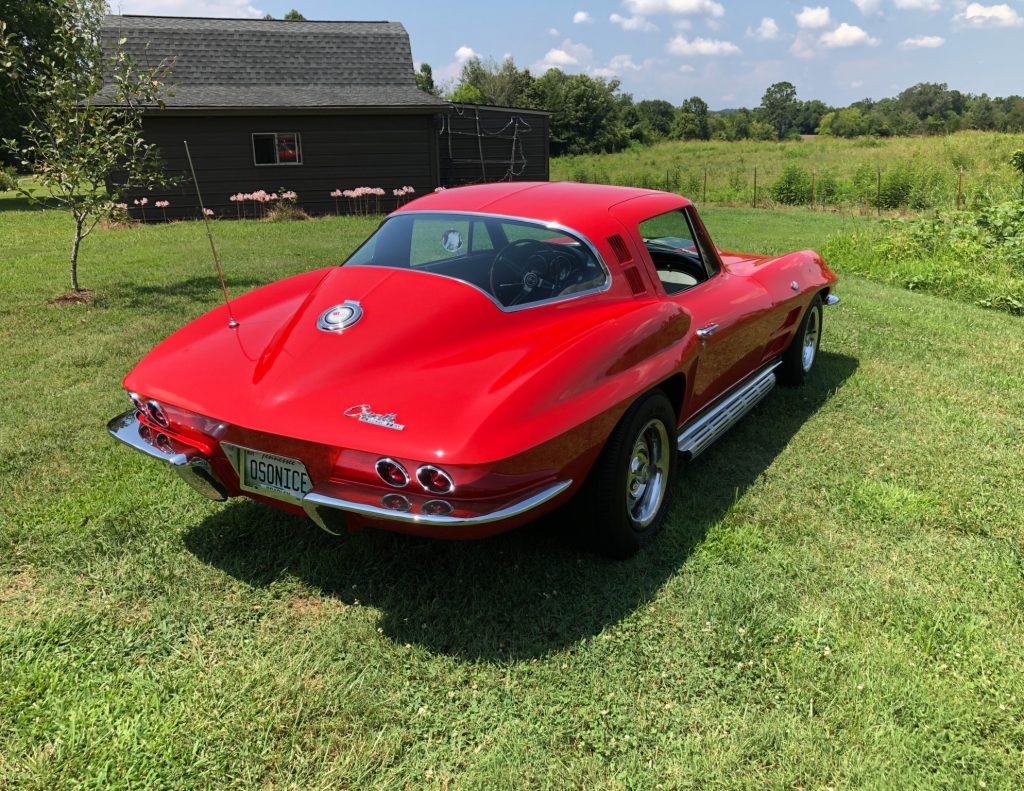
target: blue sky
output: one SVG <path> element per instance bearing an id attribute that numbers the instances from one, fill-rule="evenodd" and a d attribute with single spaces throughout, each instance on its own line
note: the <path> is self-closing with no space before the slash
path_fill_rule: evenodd
<path id="1" fill-rule="evenodd" d="M 294 6 L 310 19 L 388 19 L 402 22 L 410 33 L 414 59 L 431 63 L 440 81 L 455 79 L 463 61 L 474 54 L 499 59 L 512 54 L 517 64 L 538 71 L 555 66 L 564 70 L 618 78 L 634 98 L 663 98 L 677 104 L 690 95 L 701 95 L 713 109 L 757 105 L 767 85 L 782 79 L 795 83 L 800 97 L 842 105 L 864 97 L 883 98 L 921 81 L 944 82 L 961 91 L 994 95 L 1024 94 L 1024 0 L 812 0 L 809 4 L 781 0 L 578 0 L 571 3 L 536 0 L 500 3 L 463 0 L 441 4 L 410 0 L 377 0 L 371 3 L 331 2 L 324 0 L 112 0 L 112 6 L 124 13 L 249 17 L 271 13 L 278 17 Z"/>

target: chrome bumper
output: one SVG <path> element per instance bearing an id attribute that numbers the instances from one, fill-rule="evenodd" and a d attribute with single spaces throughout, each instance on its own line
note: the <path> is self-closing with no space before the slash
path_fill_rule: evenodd
<path id="1" fill-rule="evenodd" d="M 483 525 L 519 517 L 557 497 L 572 485 L 572 479 L 555 483 L 533 494 L 493 511 L 462 516 L 416 513 L 389 509 L 385 507 L 329 496 L 313 490 L 302 499 L 301 505 L 312 520 L 327 532 L 334 533 L 329 521 L 330 511 L 339 511 L 373 519 L 419 525 L 443 527 L 469 527 Z"/>
<path id="2" fill-rule="evenodd" d="M 428 514 L 394 510 L 382 506 L 334 496 L 324 491 L 311 491 L 298 503 L 319 527 L 330 533 L 337 533 L 332 516 L 341 512 L 378 520 L 438 527 L 469 527 L 488 524 L 522 516 L 560 495 L 572 485 L 572 479 L 554 483 L 541 490 L 492 511 L 459 516 L 453 515 Z M 132 410 L 109 420 L 107 428 L 111 436 L 139 452 L 170 465 L 187 484 L 207 498 L 220 501 L 227 500 L 227 489 L 212 469 L 209 460 L 197 448 L 187 448 L 177 452 L 165 452 L 153 444 L 136 412 Z"/>
<path id="3" fill-rule="evenodd" d="M 227 499 L 227 489 L 214 472 L 207 458 L 197 448 L 187 448 L 179 452 L 167 452 L 155 446 L 150 435 L 140 429 L 145 429 L 134 409 L 110 420 L 107 425 L 108 432 L 116 439 L 143 454 L 169 464 L 188 485 L 204 496 L 213 500 L 222 501 Z"/>

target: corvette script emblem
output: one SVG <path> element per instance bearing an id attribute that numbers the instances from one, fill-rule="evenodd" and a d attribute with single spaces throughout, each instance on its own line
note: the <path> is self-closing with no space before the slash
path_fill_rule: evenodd
<path id="1" fill-rule="evenodd" d="M 360 422 L 400 431 L 404 430 L 405 426 L 396 422 L 397 413 L 382 414 L 373 412 L 371 406 L 365 404 L 350 407 L 344 411 L 344 416 L 357 418 Z"/>

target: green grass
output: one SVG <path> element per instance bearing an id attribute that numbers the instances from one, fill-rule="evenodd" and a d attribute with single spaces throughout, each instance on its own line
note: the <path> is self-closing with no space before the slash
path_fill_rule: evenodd
<path id="1" fill-rule="evenodd" d="M 627 563 L 612 563 L 579 553 L 558 539 L 558 518 L 480 544 L 441 543 L 367 531 L 335 539 L 306 522 L 245 501 L 214 505 L 106 436 L 104 421 L 127 406 L 118 380 L 156 341 L 219 301 L 199 224 L 97 231 L 83 250 L 82 278 L 97 294 L 97 304 L 56 309 L 42 303 L 63 289 L 68 223 L 54 212 L 0 211 L 0 788 L 530 788 L 566 788 L 1018 788 L 1024 785 L 1024 496 L 1024 335 L 1020 319 L 849 277 L 839 286 L 843 304 L 827 313 L 822 354 L 812 382 L 802 390 L 779 390 L 679 477 L 667 528 L 656 544 Z M 233 293 L 340 257 L 373 226 L 370 220 L 326 219 L 301 223 L 217 222 L 216 231 Z M 717 210 L 704 213 L 712 234 L 723 247 L 771 251 L 814 245 L 852 220 L 829 216 Z"/>
<path id="2" fill-rule="evenodd" d="M 752 205 L 755 167 L 758 181 L 758 206 L 770 205 L 770 187 L 788 165 L 797 165 L 815 174 L 817 203 L 821 204 L 829 176 L 835 180 L 835 195 L 825 201 L 832 207 L 874 212 L 878 170 L 883 174 L 883 205 L 902 209 L 955 208 L 960 167 L 964 168 L 963 205 L 972 207 L 1021 195 L 1021 177 L 1009 166 L 1010 153 L 1024 144 L 1024 136 L 999 133 L 964 132 L 947 136 L 876 139 L 807 138 L 788 142 L 668 142 L 611 154 L 555 158 L 551 164 L 552 179 L 642 186 L 679 192 L 699 202 Z M 896 194 L 905 181 L 909 192 L 904 196 Z M 707 170 L 707 201 L 704 201 L 704 174 Z"/>

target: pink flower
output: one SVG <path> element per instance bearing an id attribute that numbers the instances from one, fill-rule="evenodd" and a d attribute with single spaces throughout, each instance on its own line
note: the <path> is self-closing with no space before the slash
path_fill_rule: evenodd
<path id="1" fill-rule="evenodd" d="M 148 198 L 144 197 L 140 199 L 139 204 L 140 206 L 144 206 L 148 204 Z"/>
<path id="2" fill-rule="evenodd" d="M 343 192 L 339 189 L 334 189 L 330 194 L 330 196 L 336 198 L 341 197 L 343 196 Z"/>
<path id="3" fill-rule="evenodd" d="M 442 186 L 439 186 L 433 190 L 436 193 L 440 193 L 446 191 L 446 188 Z"/>
<path id="4" fill-rule="evenodd" d="M 159 208 L 165 208 L 169 206 L 170 202 L 166 200 L 162 200 L 164 201 L 156 201 L 154 205 Z"/>
<path id="5" fill-rule="evenodd" d="M 133 205 L 137 206 L 141 204 L 140 203 L 138 199 L 134 199 L 136 200 L 133 200 Z"/>
<path id="6" fill-rule="evenodd" d="M 281 199 L 288 201 L 293 201 L 297 199 L 297 193 L 293 191 L 286 191 L 281 194 Z"/>
<path id="7" fill-rule="evenodd" d="M 204 208 L 203 210 L 204 216 L 209 217 L 214 216 L 214 212 L 213 210 L 208 208 Z"/>
<path id="8" fill-rule="evenodd" d="M 128 208 L 128 204 L 126 203 L 116 203 L 115 202 L 114 207 L 120 210 L 127 210 Z"/>

